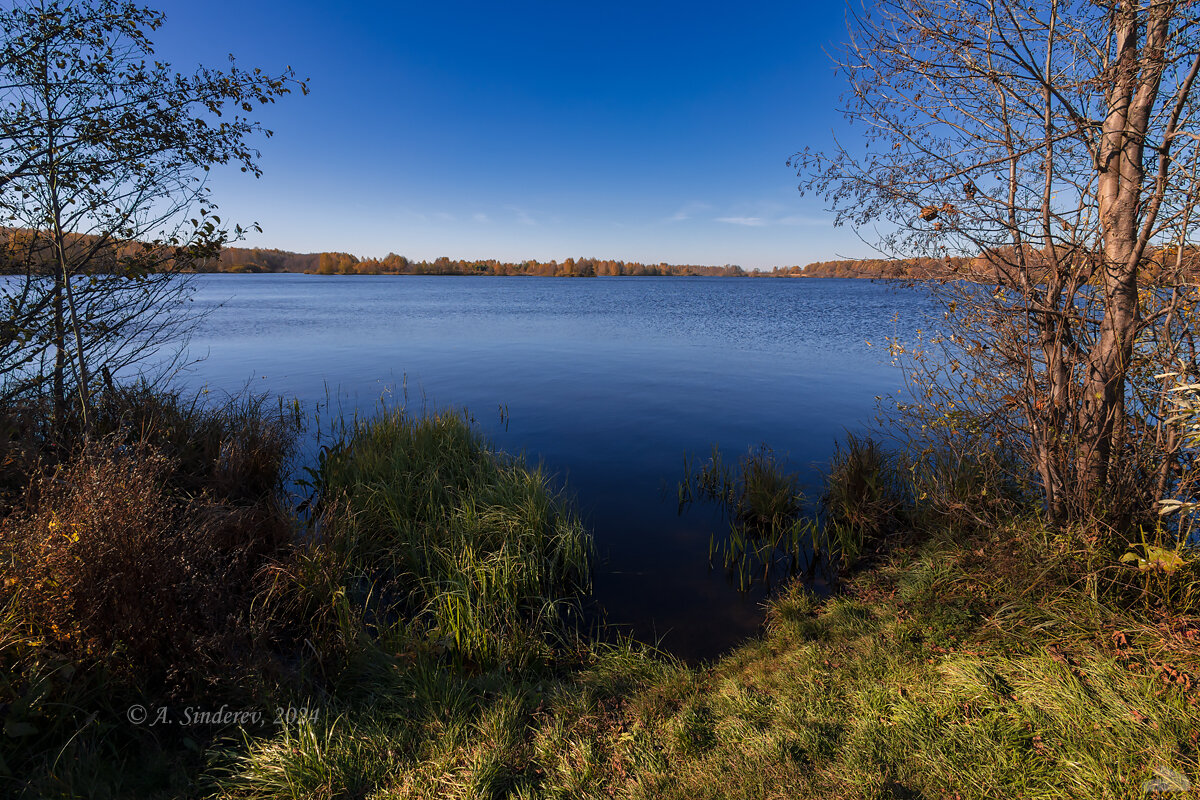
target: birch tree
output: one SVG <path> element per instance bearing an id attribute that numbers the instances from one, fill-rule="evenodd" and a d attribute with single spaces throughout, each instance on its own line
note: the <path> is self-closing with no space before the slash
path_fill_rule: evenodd
<path id="1" fill-rule="evenodd" d="M 156 58 L 151 34 L 165 22 L 162 13 L 121 0 L 29 0 L 0 11 L 0 222 L 4 227 L 4 265 L 10 276 L 4 284 L 0 320 L 0 371 L 5 399 L 39 394 L 50 399 L 55 419 L 62 420 L 70 404 L 86 415 L 98 384 L 145 361 L 187 325 L 188 283 L 181 278 L 197 260 L 211 258 L 242 229 L 221 223 L 205 179 L 212 166 L 231 164 L 259 176 L 254 137 L 271 134 L 249 115 L 294 89 L 307 90 L 290 69 L 277 76 L 240 69 L 233 61 L 225 71 L 203 68 L 184 75 Z"/>
<path id="2" fill-rule="evenodd" d="M 1181 452 L 1164 420 L 1160 375 L 1168 364 L 1195 372 L 1190 323 L 1196 300 L 1191 250 L 1196 213 L 1199 121 L 1195 86 L 1200 65 L 1199 9 L 1194 3 L 1171 0 L 1052 0 L 1034 3 L 990 0 L 883 0 L 850 17 L 850 40 L 835 60 L 848 85 L 844 114 L 862 133 L 861 143 L 792 157 L 805 180 L 800 189 L 823 193 L 842 223 L 882 230 L 878 245 L 892 255 L 941 256 L 959 280 L 942 281 L 936 291 L 944 303 L 946 359 L 926 361 L 916 377 L 942 419 L 961 409 L 1023 453 L 1037 476 L 1049 515 L 1058 522 L 1105 516 L 1131 503 L 1145 509 L 1164 496 Z"/>

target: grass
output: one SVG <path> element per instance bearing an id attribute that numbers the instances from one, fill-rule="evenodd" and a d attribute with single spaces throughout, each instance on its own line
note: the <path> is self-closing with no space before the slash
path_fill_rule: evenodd
<path id="1" fill-rule="evenodd" d="M 1022 582 L 1036 577 L 985 555 L 1008 545 L 1002 533 L 973 540 L 935 540 L 893 556 L 852 580 L 843 594 L 818 603 L 797 586 L 773 600 L 767 633 L 712 665 L 691 669 L 638 648 L 589 649 L 572 665 L 552 671 L 471 673 L 446 668 L 430 657 L 403 664 L 376 691 L 380 702 L 339 706 L 331 717 L 252 744 L 223 785 L 227 797 L 826 798 L 1001 798 L 1018 797 L 1115 798 L 1140 796 L 1142 783 L 1167 770 L 1194 779 L 1200 774 L 1200 709 L 1191 679 L 1200 667 L 1200 629 L 1194 621 L 1150 622 L 1088 601 L 1073 590 L 1041 580 L 1038 599 L 1022 598 Z"/>
<path id="2" fill-rule="evenodd" d="M 825 477 L 821 505 L 824 512 L 822 531 L 843 565 L 852 566 L 864 553 L 867 548 L 884 546 L 888 537 L 900 528 L 898 513 L 907 499 L 898 473 L 897 456 L 886 452 L 877 441 L 848 434 L 844 444 L 837 445 Z"/>
<path id="3" fill-rule="evenodd" d="M 582 639 L 574 625 L 578 599 L 588 591 L 591 549 L 587 534 L 541 470 L 492 450 L 459 413 L 414 416 L 389 412 L 349 427 L 308 475 L 320 498 L 306 530 L 241 574 L 244 589 L 222 598 L 178 590 L 188 581 L 123 582 L 138 614 L 116 602 L 99 628 L 79 604 L 42 602 L 8 584 L 0 624 L 1 756 L 7 794 L 31 797 L 404 798 L 1115 798 L 1141 796 L 1144 782 L 1182 777 L 1200 785 L 1200 619 L 1177 610 L 1104 592 L 1082 577 L 1077 549 L 1038 527 L 1037 520 L 966 503 L 995 482 L 955 466 L 962 485 L 938 484 L 932 462 L 904 462 L 863 443 L 848 443 L 835 461 L 822 512 L 862 540 L 858 571 L 845 573 L 838 595 L 819 601 L 793 583 L 772 597 L 765 632 L 717 662 L 689 667 L 638 643 L 600 644 Z M 262 477 L 261 465 L 282 464 L 283 450 L 260 446 L 256 457 L 234 457 L 209 425 L 217 418 L 172 401 L 141 414 L 116 414 L 109 433 L 154 451 L 80 450 L 4 525 L 43 537 L 55 515 L 97 548 L 115 519 L 141 521 L 125 537 L 143 545 L 111 564 L 134 564 L 171 555 L 172 538 L 203 503 L 251 526 L 246 508 L 270 508 L 276 482 L 263 478 L 257 498 L 224 489 L 223 462 Z M 265 647 L 229 651 L 263 658 L 228 661 L 225 673 L 199 656 L 191 659 L 210 683 L 146 681 L 160 663 L 178 663 L 189 636 L 157 635 L 159 661 L 132 658 L 130 625 L 188 618 L 149 612 L 185 598 L 242 609 L 243 630 L 269 634 Z M 736 468 L 708 470 L 712 486 L 733 500 L 737 520 L 752 527 L 799 514 L 798 491 L 773 461 L 753 452 Z M 196 729 L 134 727 L 123 718 L 129 702 L 260 708 L 304 708 L 308 712 L 276 723 Z M 5 576 L 30 577 L 39 563 L 61 576 L 75 545 L 63 545 L 50 560 L 11 560 Z M 80 650 L 50 627 L 73 622 L 109 635 Z M 225 430 L 271 431 L 271 418 L 260 403 L 257 423 L 226 407 Z M 57 578 L 41 589 L 43 601 L 77 585 Z M 78 586 L 106 585 L 80 566 Z M 261 665 L 253 682 L 233 667 Z M 104 493 L 120 479 L 129 491 Z"/>
<path id="4" fill-rule="evenodd" d="M 731 465 L 716 446 L 710 458 L 696 466 L 685 458 L 684 477 L 677 488 L 680 512 L 698 499 L 716 503 L 728 518 L 728 535 L 710 540 L 710 559 L 719 554 L 726 570 L 737 577 L 739 588 L 747 591 L 758 577 L 768 586 L 833 563 L 849 569 L 870 551 L 884 551 L 895 537 L 902 538 L 912 527 L 912 514 L 903 520 L 904 510 L 915 511 L 918 488 L 917 465 L 887 451 L 875 440 L 850 434 L 836 448 L 824 476 L 822 491 L 814 509 L 807 509 L 799 475 L 764 445 L 752 449 Z M 940 478 L 947 473 L 942 465 L 934 463 L 930 471 Z M 963 494 L 956 475 L 949 492 Z"/>
<path id="5" fill-rule="evenodd" d="M 322 497 L 312 539 L 274 590 L 273 598 L 313 620 L 312 640 L 322 677 L 312 685 L 320 695 L 321 715 L 226 753 L 219 784 L 228 796 L 295 797 L 357 795 L 369 788 L 402 783 L 434 795 L 461 790 L 464 796 L 491 796 L 541 780 L 531 772 L 528 742 L 512 728 L 576 683 L 563 682 L 589 661 L 597 670 L 584 682 L 603 687 L 606 672 L 627 680 L 630 669 L 606 666 L 623 661 L 653 669 L 659 665 L 642 649 L 589 647 L 577 635 L 578 601 L 590 585 L 590 539 L 574 514 L 552 492 L 544 472 L 491 450 L 461 414 L 451 412 L 415 418 L 395 410 L 353 426 L 324 456 L 309 478 Z"/>
<path id="6" fill-rule="evenodd" d="M 1200 668 L 1200 625 L 1188 617 L 1151 618 L 1106 607 L 1070 581 L 1067 560 L 1052 562 L 1025 520 L 984 533 L 955 524 L 922 541 L 895 538 L 834 597 L 819 603 L 796 584 L 772 600 L 766 634 L 712 665 L 690 668 L 635 645 L 615 648 L 580 644 L 556 658 L 529 661 L 512 670 L 501 657 L 488 668 L 430 648 L 392 658 L 354 693 L 339 693 L 323 720 L 255 742 L 235 760 L 221 786 L 225 797 L 416 797 L 642 798 L 1129 797 L 1160 775 L 1199 776 L 1200 716 L 1192 681 Z M 860 490 L 847 489 L 841 502 L 881 510 L 892 525 L 918 520 L 935 528 L 938 514 L 958 515 L 958 501 L 903 513 L 864 475 Z M 707 471 L 712 486 L 734 500 L 752 496 L 738 477 L 760 472 L 713 469 Z M 851 474 L 868 472 L 880 455 L 848 447 Z"/>
<path id="7" fill-rule="evenodd" d="M 726 537 L 710 537 L 709 556 L 719 555 L 727 572 L 736 577 L 740 589 L 748 591 L 757 579 L 769 586 L 794 576 L 803 569 L 815 569 L 820 558 L 818 530 L 814 521 L 803 514 L 805 502 L 798 473 L 788 470 L 786 463 L 779 460 L 770 448 L 763 445 L 751 449 L 734 464 L 726 463 L 720 449 L 714 446 L 710 459 L 694 468 L 690 459 L 685 458 L 684 477 L 678 486 L 679 513 L 698 500 L 715 502 L 726 517 L 729 528 Z"/>
<path id="8" fill-rule="evenodd" d="M 1129 669 L 1102 633 L 1127 628 L 1129 621 L 1085 605 L 1071 593 L 1058 595 L 1057 603 L 1022 606 L 995 602 L 1014 593 L 1016 586 L 997 584 L 994 571 L 960 561 L 962 542 L 931 543 L 910 556 L 899 558 L 854 582 L 850 591 L 816 608 L 804 597 L 782 598 L 773 610 L 771 633 L 759 644 L 744 649 L 717 669 L 728 721 L 746 716 L 744 696 L 769 698 L 770 713 L 760 724 L 767 740 L 759 749 L 760 773 L 774 768 L 796 796 L 892 797 L 1130 797 L 1158 765 L 1196 775 L 1195 734 L 1200 717 L 1189 693 L 1165 685 L 1153 674 Z M 715 759 L 722 769 L 747 758 L 746 748 L 732 739 Z M 1064 638 L 1060 626 L 1075 624 L 1086 607 L 1094 636 Z M 770 757 L 772 747 L 801 756 L 807 775 L 788 770 L 787 760 Z M 755 796 L 751 786 L 732 795 Z"/>
<path id="9" fill-rule="evenodd" d="M 542 470 L 491 451 L 462 415 L 452 412 L 415 418 L 397 411 L 385 413 L 355 428 L 325 456 L 318 479 L 327 508 L 321 518 L 321 548 L 339 564 L 338 582 L 367 611 L 374 636 L 412 638 L 477 664 L 516 663 L 537 656 L 544 642 L 577 618 L 576 601 L 590 589 L 590 538 L 573 512 L 555 497 Z"/>

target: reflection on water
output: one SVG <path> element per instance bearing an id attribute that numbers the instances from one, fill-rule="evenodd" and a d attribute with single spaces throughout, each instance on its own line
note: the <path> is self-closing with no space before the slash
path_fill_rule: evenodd
<path id="1" fill-rule="evenodd" d="M 686 453 L 706 455 L 715 444 L 731 454 L 765 442 L 802 472 L 816 495 L 816 466 L 828 460 L 835 438 L 872 420 L 876 397 L 900 389 L 900 375 L 887 363 L 883 337 L 912 331 L 929 306 L 918 293 L 863 281 L 783 279 L 658 278 L 561 279 L 466 277 L 198 276 L 195 305 L 210 312 L 191 345 L 192 355 L 206 357 L 184 378 L 190 385 L 235 391 L 249 382 L 253 388 L 316 403 L 331 393 L 343 398 L 343 410 L 369 412 L 385 393 L 410 407 L 466 406 L 484 432 L 503 449 L 542 461 L 563 481 L 595 535 L 599 559 L 594 588 L 609 621 L 687 657 L 712 657 L 756 630 L 762 617 L 760 593 L 739 593 L 707 559 L 710 536 L 727 525 L 714 508 L 678 515 L 676 489 Z"/>

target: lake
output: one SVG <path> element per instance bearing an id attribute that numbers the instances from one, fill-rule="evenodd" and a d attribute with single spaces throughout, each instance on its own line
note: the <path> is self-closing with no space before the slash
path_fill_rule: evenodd
<path id="1" fill-rule="evenodd" d="M 439 277 L 262 275 L 205 275 L 196 277 L 195 307 L 207 313 L 189 348 L 200 359 L 183 377 L 185 385 L 234 392 L 246 386 L 313 404 L 337 397 L 342 413 L 371 411 L 383 397 L 414 410 L 451 406 L 467 408 L 481 430 L 500 448 L 544 463 L 576 503 L 596 542 L 595 602 L 611 624 L 688 659 L 714 657 L 756 631 L 762 620 L 762 590 L 740 593 L 719 564 L 709 568 L 709 541 L 725 527 L 714 509 L 694 507 L 680 516 L 675 495 L 686 452 L 706 458 L 715 443 L 731 458 L 765 442 L 808 479 L 810 499 L 818 495 L 818 467 L 827 462 L 838 438 L 873 422 L 877 397 L 898 391 L 902 376 L 888 361 L 884 336 L 910 335 L 931 308 L 923 293 L 865 281 L 828 279 Z"/>

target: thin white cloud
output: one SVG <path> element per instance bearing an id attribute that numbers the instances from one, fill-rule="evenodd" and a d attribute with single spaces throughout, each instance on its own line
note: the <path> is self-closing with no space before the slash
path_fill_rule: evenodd
<path id="1" fill-rule="evenodd" d="M 723 223 L 753 227 L 761 227 L 767 225 L 766 221 L 759 217 L 723 217 L 715 219 L 715 221 Z"/>
<path id="2" fill-rule="evenodd" d="M 421 224 L 426 225 L 441 223 L 455 222 L 455 216 L 447 212 L 433 212 L 425 213 L 406 209 L 401 212 L 401 216 Z"/>
<path id="3" fill-rule="evenodd" d="M 685 221 L 692 218 L 695 214 L 712 209 L 712 205 L 702 202 L 689 202 L 664 221 L 670 223 Z"/>
<path id="4" fill-rule="evenodd" d="M 525 225 L 536 226 L 538 223 L 530 213 L 524 209 L 516 206 L 505 206 L 506 210 L 512 211 L 516 215 L 518 223 Z"/>
<path id="5" fill-rule="evenodd" d="M 477 213 L 473 215 L 474 221 L 484 224 L 490 223 L 490 217 L 485 213 Z"/>

